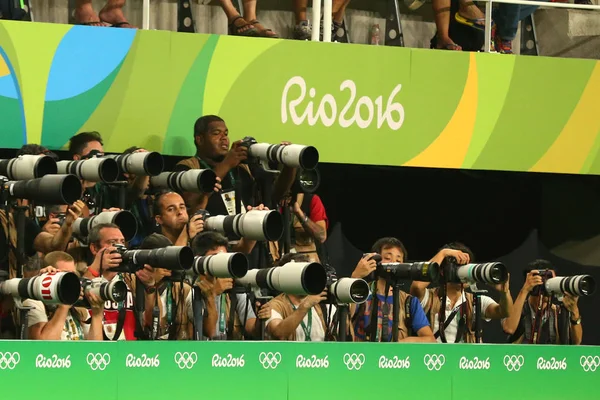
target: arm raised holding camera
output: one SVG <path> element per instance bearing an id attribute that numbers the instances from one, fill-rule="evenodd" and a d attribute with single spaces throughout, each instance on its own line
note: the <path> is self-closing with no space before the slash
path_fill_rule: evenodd
<path id="1" fill-rule="evenodd" d="M 544 284 L 542 278 L 539 274 L 539 270 L 532 270 L 527 274 L 525 282 L 519 294 L 513 303 L 512 309 L 510 310 L 509 317 L 502 321 L 502 327 L 504 332 L 511 335 L 515 333 L 520 323 L 523 309 L 530 293 L 534 287 Z"/>
<path id="2" fill-rule="evenodd" d="M 56 230 L 54 226 L 48 228 L 37 236 L 34 241 L 34 246 L 37 251 L 46 254 L 55 251 L 63 251 L 67 248 L 72 236 L 72 225 L 82 214 L 85 205 L 80 199 L 67 208 L 67 212 L 62 226 L 59 225 L 59 219 L 57 218 L 50 219 L 53 225 L 57 225 L 61 227 Z M 53 235 L 52 231 L 56 232 Z"/>

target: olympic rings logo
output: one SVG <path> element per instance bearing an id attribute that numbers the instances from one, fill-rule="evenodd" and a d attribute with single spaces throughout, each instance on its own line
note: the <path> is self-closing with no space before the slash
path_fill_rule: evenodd
<path id="1" fill-rule="evenodd" d="M 439 355 L 435 354 L 431 354 L 433 355 L 426 354 L 424 357 L 424 363 L 428 370 L 432 371 L 434 370 L 439 371 L 445 363 L 445 356 L 442 354 Z"/>
<path id="2" fill-rule="evenodd" d="M 88 353 L 86 360 L 88 364 L 93 371 L 98 370 L 102 371 L 106 369 L 106 367 L 110 364 L 111 358 L 108 353 L 100 354 L 102 353 Z"/>
<path id="3" fill-rule="evenodd" d="M 517 355 L 505 355 L 503 361 L 504 364 L 506 368 L 509 372 L 513 372 L 513 371 L 517 372 L 521 369 L 524 364 L 525 360 L 523 356 L 521 355 L 515 356 Z"/>
<path id="4" fill-rule="evenodd" d="M 192 369 L 198 359 L 197 352 L 177 352 L 174 356 L 174 360 L 177 365 L 180 369 Z"/>
<path id="5" fill-rule="evenodd" d="M 17 352 L 5 352 L 7 353 L 0 352 L 0 369 L 5 370 L 3 369 L 8 369 L 13 370 L 20 361 L 20 354 Z"/>
<path id="6" fill-rule="evenodd" d="M 259 361 L 262 365 L 264 369 L 276 369 L 280 362 L 281 362 L 282 358 L 281 354 L 278 352 L 273 353 L 271 352 L 261 352 L 259 356 Z"/>
<path id="7" fill-rule="evenodd" d="M 600 367 L 600 356 L 581 356 L 580 360 L 580 364 L 584 371 L 587 372 L 595 372 L 598 367 Z"/>
<path id="8" fill-rule="evenodd" d="M 346 366 L 349 370 L 360 370 L 364 364 L 365 362 L 365 358 L 364 354 L 360 353 L 361 354 L 351 353 L 353 354 L 346 353 L 343 357 L 343 361 Z"/>

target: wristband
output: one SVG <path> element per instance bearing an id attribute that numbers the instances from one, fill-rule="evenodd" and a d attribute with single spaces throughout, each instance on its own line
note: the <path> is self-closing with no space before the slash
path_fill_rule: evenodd
<path id="1" fill-rule="evenodd" d="M 309 219 L 309 218 L 306 214 L 302 222 L 302 225 L 305 225 Z"/>
<path id="2" fill-rule="evenodd" d="M 97 278 L 98 277 L 100 277 L 100 273 L 96 271 L 89 267 L 88 267 L 87 271 L 90 272 L 91 275 Z"/>

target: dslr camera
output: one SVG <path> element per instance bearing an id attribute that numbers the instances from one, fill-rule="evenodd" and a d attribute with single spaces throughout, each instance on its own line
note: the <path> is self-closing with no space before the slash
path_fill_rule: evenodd
<path id="1" fill-rule="evenodd" d="M 369 286 L 365 280 L 344 277 L 342 278 L 338 278 L 336 271 L 331 265 L 324 264 L 327 280 L 326 288 L 327 292 L 327 304 L 360 304 L 366 302 L 370 293 Z"/>
<path id="2" fill-rule="evenodd" d="M 440 269 L 439 264 L 432 262 L 398 263 L 383 263 L 381 255 L 376 254 L 371 258 L 377 262 L 377 267 L 375 272 L 376 277 L 380 277 L 390 281 L 405 280 L 410 280 L 428 282 L 438 282 L 440 275 Z"/>
<path id="3" fill-rule="evenodd" d="M 538 295 L 549 296 L 556 295 L 557 297 L 561 297 L 565 294 L 569 294 L 575 296 L 587 296 L 593 294 L 595 291 L 595 281 L 593 277 L 589 275 L 578 275 L 566 277 L 555 277 L 555 271 L 550 269 L 543 269 L 539 271 L 538 275 L 542 277 L 543 283 L 533 288 L 531 295 L 534 296 L 540 296 Z M 528 271 L 524 272 L 526 276 Z"/>

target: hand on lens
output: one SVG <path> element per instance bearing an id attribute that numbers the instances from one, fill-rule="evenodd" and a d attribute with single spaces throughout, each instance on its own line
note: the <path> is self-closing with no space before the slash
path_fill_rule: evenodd
<path id="1" fill-rule="evenodd" d="M 443 251 L 444 257 L 453 257 L 458 261 L 456 262 L 460 265 L 468 264 L 470 262 L 470 258 L 468 254 L 463 252 L 459 250 L 448 249 L 444 249 Z"/>
<path id="2" fill-rule="evenodd" d="M 308 310 L 313 307 L 317 305 L 321 302 L 326 300 L 327 298 L 327 293 L 328 292 L 324 291 L 318 295 L 313 295 L 307 296 L 301 301 L 300 306 Z"/>
<path id="3" fill-rule="evenodd" d="M 510 274 L 509 273 L 506 282 L 494 285 L 491 286 L 497 291 L 500 292 L 509 293 Z"/>
<path id="4" fill-rule="evenodd" d="M 293 144 L 291 142 L 287 141 L 282 141 L 280 144 L 285 146 Z"/>
<path id="5" fill-rule="evenodd" d="M 57 218 L 49 218 L 42 228 L 42 231 L 44 231 L 52 235 L 54 235 L 61 229 L 61 225 L 59 225 L 60 220 Z"/>
<path id="6" fill-rule="evenodd" d="M 532 270 L 527 274 L 525 284 L 524 282 L 523 290 L 524 290 L 528 293 L 532 291 L 534 287 L 538 286 L 543 284 L 543 280 L 541 276 L 539 275 L 539 271 L 537 270 Z"/>
<path id="7" fill-rule="evenodd" d="M 563 299 L 563 303 L 566 309 L 572 313 L 574 313 L 576 308 L 577 308 L 578 296 L 574 296 L 570 294 L 565 293 Z"/>
<path id="8" fill-rule="evenodd" d="M 271 316 L 271 306 L 270 302 L 268 302 L 261 306 L 260 302 L 256 302 L 256 307 L 258 311 L 257 317 L 262 320 L 268 320 Z"/>
<path id="9" fill-rule="evenodd" d="M 103 207 L 102 212 L 110 212 L 121 211 L 121 209 L 120 208 L 112 207 L 107 209 Z"/>
<path id="10" fill-rule="evenodd" d="M 136 271 L 135 275 L 142 284 L 146 287 L 152 287 L 156 284 L 154 276 L 154 270 L 151 266 L 146 264 L 143 269 Z"/>
<path id="11" fill-rule="evenodd" d="M 113 252 L 117 249 L 112 246 L 108 246 L 101 250 L 102 254 L 102 266 L 104 269 L 115 268 L 120 265 L 122 261 L 122 256 L 117 252 Z"/>
<path id="12" fill-rule="evenodd" d="M 234 142 L 231 148 L 227 154 L 224 160 L 231 168 L 234 168 L 244 161 L 248 159 L 248 148 L 240 145 L 242 141 Z"/>
<path id="13" fill-rule="evenodd" d="M 216 182 L 213 190 L 218 193 L 219 192 L 222 190 L 222 186 L 221 182 L 222 182 L 221 178 L 217 177 L 216 178 Z"/>
<path id="14" fill-rule="evenodd" d="M 67 214 L 65 218 L 65 224 L 69 227 L 80 217 L 82 216 L 83 211 L 85 207 L 85 203 L 80 200 L 78 200 L 70 206 L 67 211 Z"/>
<path id="15" fill-rule="evenodd" d="M 203 216 L 199 214 L 194 216 L 193 216 L 188 224 L 188 231 L 190 239 L 192 239 L 199 233 L 203 231 L 204 226 L 204 222 L 202 217 Z"/>
<path id="16" fill-rule="evenodd" d="M 39 271 L 38 275 L 46 274 L 50 274 L 59 272 L 59 270 L 52 266 L 48 266 L 48 267 L 43 268 Z"/>
<path id="17" fill-rule="evenodd" d="M 216 278 L 216 281 L 214 290 L 214 294 L 217 295 L 224 293 L 224 292 L 233 288 L 233 279 L 231 278 Z"/>
<path id="18" fill-rule="evenodd" d="M 260 204 L 260 205 L 255 207 L 249 206 L 247 206 L 247 211 L 251 211 L 255 210 L 260 211 L 267 211 L 270 209 L 267 207 L 263 205 L 265 204 Z"/>
<path id="19" fill-rule="evenodd" d="M 141 148 L 139 149 L 138 149 L 132 152 L 134 153 L 149 152 L 146 150 Z"/>
<path id="20" fill-rule="evenodd" d="M 360 259 L 351 276 L 353 278 L 358 279 L 362 279 L 366 277 L 370 274 L 375 270 L 377 266 L 377 262 L 371 258 L 377 253 L 371 253 L 366 256 Z"/>
<path id="21" fill-rule="evenodd" d="M 98 296 L 92 293 L 89 293 L 85 295 L 93 311 L 102 311 L 104 308 L 104 301 Z"/>

